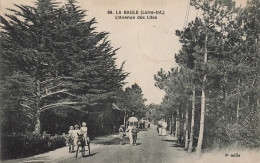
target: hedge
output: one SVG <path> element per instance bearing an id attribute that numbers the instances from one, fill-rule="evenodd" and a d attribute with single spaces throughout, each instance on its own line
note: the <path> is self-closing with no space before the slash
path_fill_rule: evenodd
<path id="1" fill-rule="evenodd" d="M 3 134 L 1 138 L 1 159 L 12 159 L 31 156 L 59 148 L 65 146 L 65 137 L 63 136 L 58 135 L 54 136 L 46 135 L 44 136 L 39 134 L 27 133 L 15 133 L 11 134 Z"/>

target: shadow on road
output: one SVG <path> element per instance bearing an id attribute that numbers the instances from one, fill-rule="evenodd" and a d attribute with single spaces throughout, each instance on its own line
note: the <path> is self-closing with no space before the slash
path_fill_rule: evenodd
<path id="1" fill-rule="evenodd" d="M 168 140 L 165 139 L 161 141 L 172 142 L 177 142 L 174 140 Z"/>
<path id="2" fill-rule="evenodd" d="M 138 146 L 142 144 L 143 143 L 136 143 L 136 146 Z"/>
<path id="3" fill-rule="evenodd" d="M 81 157 L 85 158 L 93 156 L 99 152 L 95 152 L 97 153 L 92 153 L 89 155 L 85 155 Z"/>
<path id="4" fill-rule="evenodd" d="M 177 144 L 173 144 L 172 147 L 183 147 L 183 145 Z"/>
<path id="5" fill-rule="evenodd" d="M 112 138 L 110 139 L 105 140 L 107 139 L 105 139 L 95 140 L 95 143 L 94 144 L 109 145 L 118 145 L 119 143 L 119 138 Z"/>
<path id="6" fill-rule="evenodd" d="M 102 140 L 98 141 L 98 139 L 95 143 L 95 144 L 108 145 L 121 145 L 120 142 L 119 138 L 113 138 L 115 139 L 106 140 Z M 122 142 L 122 146 L 123 145 L 129 144 L 129 139 L 126 137 L 124 137 Z"/>
<path id="7" fill-rule="evenodd" d="M 184 145 L 182 144 L 177 143 L 177 141 L 175 140 L 170 140 L 164 139 L 166 140 L 160 140 L 163 141 L 172 143 L 174 143 L 170 145 L 170 147 L 174 147 L 177 148 L 175 147 L 180 148 L 184 148 Z M 184 150 L 186 149 L 176 149 L 180 151 Z"/>
<path id="8" fill-rule="evenodd" d="M 184 146 L 177 145 L 173 145 L 169 147 L 173 147 L 177 149 L 175 150 L 180 151 L 186 151 L 188 150 L 184 149 Z M 177 147 L 178 148 L 176 148 L 176 147 Z"/>

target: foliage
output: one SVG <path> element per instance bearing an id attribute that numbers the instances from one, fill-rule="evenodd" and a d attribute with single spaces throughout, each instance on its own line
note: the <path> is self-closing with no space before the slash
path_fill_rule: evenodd
<path id="1" fill-rule="evenodd" d="M 46 135 L 45 138 L 43 135 L 35 134 L 33 134 L 28 132 L 26 133 L 14 133 L 7 135 L 8 134 L 3 134 L 1 138 L 1 155 L 2 159 L 11 159 L 30 156 L 45 152 L 59 148 L 65 146 L 65 137 L 60 135 L 56 136 L 50 136 Z"/>
<path id="2" fill-rule="evenodd" d="M 135 116 L 139 118 L 145 117 L 146 115 L 146 108 L 145 103 L 146 99 L 143 96 L 141 87 L 137 84 L 134 84 L 129 87 L 125 88 L 125 90 L 120 92 L 120 93 L 118 96 L 117 106 L 122 109 L 126 109 L 128 114 L 128 117 Z"/>
<path id="3" fill-rule="evenodd" d="M 147 117 L 149 121 L 153 121 L 154 125 L 155 124 L 165 116 L 165 113 L 163 109 L 162 111 L 162 107 L 159 106 L 161 105 L 155 104 L 151 104 L 147 106 L 147 111 L 148 111 L 146 115 L 146 117 Z"/>
<path id="4" fill-rule="evenodd" d="M 166 95 L 160 107 L 164 108 L 164 114 L 167 115 L 172 111 L 185 110 L 185 100 L 192 107 L 190 98 L 192 90 L 196 90 L 196 99 L 200 97 L 198 90 L 205 93 L 206 110 L 205 119 L 205 137 L 203 147 L 223 147 L 227 145 L 236 144 L 246 147 L 259 147 L 259 111 L 260 107 L 259 94 L 259 76 L 260 78 L 259 69 L 259 47 L 259 28 L 260 23 L 259 10 L 260 2 L 256 0 L 248 1 L 246 8 L 235 8 L 234 2 L 230 0 L 216 1 L 218 0 L 209 0 L 205 1 L 197 0 L 192 0 L 191 5 L 202 11 L 202 16 L 189 23 L 185 29 L 176 31 L 176 35 L 179 36 L 182 47 L 178 54 L 175 55 L 176 61 L 178 63 L 180 70 L 165 72 L 161 69 L 155 77 L 156 82 L 156 86 L 165 91 Z M 196 101 L 196 108 L 203 106 Z M 195 117 L 199 117 L 198 112 L 195 112 Z M 195 120 L 195 128 L 198 121 Z"/>
<path id="5" fill-rule="evenodd" d="M 2 74 L 1 79 L 3 86 L 3 101 L 5 101 L 3 117 L 7 117 L 13 111 L 22 116 L 24 120 L 33 122 L 35 132 L 41 133 L 41 114 L 52 109 L 56 115 L 66 115 L 67 108 L 81 112 L 86 112 L 88 107 L 101 103 L 113 102 L 124 84 L 124 79 L 128 74 L 123 71 L 123 64 L 118 68 L 115 62 L 117 49 L 113 48 L 108 40 L 108 32 L 96 32 L 94 26 L 97 22 L 94 18 L 89 21 L 85 20 L 86 15 L 84 10 L 77 6 L 75 1 L 69 0 L 65 5 L 60 6 L 52 0 L 36 0 L 35 6 L 15 5 L 16 9 L 8 9 L 13 14 L 5 14 L 5 17 L 0 16 L 1 24 L 1 36 L 0 40 L 1 46 L 1 67 L 5 70 Z M 13 123 L 12 116 L 3 124 Z M 32 130 L 31 126 L 23 126 L 24 130 Z M 12 85 L 8 82 L 11 78 L 16 85 Z M 60 114 L 60 109 L 66 109 Z M 23 120 L 18 118 L 19 122 Z M 3 127 L 7 129 L 10 127 Z"/>

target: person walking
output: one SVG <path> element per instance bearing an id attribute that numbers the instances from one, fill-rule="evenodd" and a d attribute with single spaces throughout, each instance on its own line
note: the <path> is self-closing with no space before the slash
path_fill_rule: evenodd
<path id="1" fill-rule="evenodd" d="M 120 143 L 122 146 L 123 137 L 125 133 L 124 132 L 124 126 L 122 124 L 119 129 L 119 135 Z"/>
<path id="2" fill-rule="evenodd" d="M 133 145 L 135 145 L 136 147 L 137 134 L 139 131 L 138 129 L 134 124 L 131 131 L 132 133 L 133 141 Z"/>
<path id="3" fill-rule="evenodd" d="M 69 146 L 69 152 L 74 152 L 74 127 L 72 126 L 70 126 L 70 128 L 68 132 L 68 137 L 66 139 L 66 145 Z"/>
<path id="4" fill-rule="evenodd" d="M 164 136 L 168 135 L 167 134 L 166 130 L 167 128 L 167 122 L 165 120 L 162 124 L 162 131 L 161 135 Z"/>
<path id="5" fill-rule="evenodd" d="M 130 145 L 133 144 L 133 138 L 132 131 L 133 125 L 130 123 L 126 131 L 127 132 L 129 133 L 129 137 Z"/>
<path id="6" fill-rule="evenodd" d="M 162 134 L 162 121 L 158 121 L 158 125 L 157 129 L 158 127 L 158 133 L 160 137 Z"/>
<path id="7" fill-rule="evenodd" d="M 165 120 L 162 124 L 162 136 L 166 136 L 167 135 L 166 131 L 167 127 L 167 122 Z"/>
<path id="8" fill-rule="evenodd" d="M 147 128 L 150 128 L 150 122 L 148 122 Z"/>

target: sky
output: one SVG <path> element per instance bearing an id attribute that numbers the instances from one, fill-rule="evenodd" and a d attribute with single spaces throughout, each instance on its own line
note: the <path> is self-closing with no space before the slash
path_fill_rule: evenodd
<path id="1" fill-rule="evenodd" d="M 87 14 L 86 20 L 89 20 L 95 17 L 98 23 L 95 25 L 98 32 L 105 31 L 110 33 L 108 38 L 114 48 L 120 48 L 117 52 L 117 58 L 116 62 L 119 67 L 125 60 L 124 71 L 130 73 L 126 80 L 127 83 L 125 87 L 137 83 L 142 89 L 144 96 L 147 100 L 146 105 L 151 103 L 158 104 L 161 102 L 165 92 L 154 86 L 155 83 L 154 76 L 162 67 L 165 71 L 169 71 L 173 67 L 177 67 L 174 56 L 180 49 L 181 45 L 175 33 L 176 30 L 182 30 L 184 26 L 187 8 L 188 0 L 77 0 L 79 6 L 83 9 L 87 10 L 86 14 Z M 27 0 L 0 0 L 0 14 L 7 13 L 6 8 L 14 8 L 13 4 L 21 4 L 30 5 L 35 1 Z M 140 11 L 161 11 L 165 14 L 158 14 L 156 19 L 147 19 L 146 14 L 144 19 L 137 19 L 137 16 L 142 16 Z M 138 14 L 132 14 L 136 19 L 116 19 L 116 16 L 128 16 L 131 14 L 123 14 L 124 11 L 138 11 Z M 195 19 L 196 15 L 201 15 L 192 7 L 190 7 L 189 12 L 188 21 L 191 21 Z M 245 4 L 246 0 L 236 0 L 237 4 Z M 114 14 L 107 14 L 108 10 L 112 11 Z M 65 0 L 57 0 L 55 1 L 64 3 Z M 121 10 L 121 14 L 115 14 L 120 12 Z"/>

